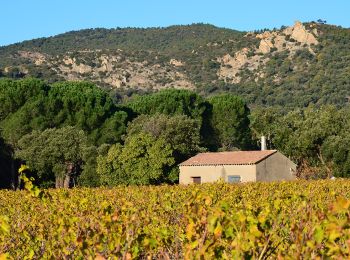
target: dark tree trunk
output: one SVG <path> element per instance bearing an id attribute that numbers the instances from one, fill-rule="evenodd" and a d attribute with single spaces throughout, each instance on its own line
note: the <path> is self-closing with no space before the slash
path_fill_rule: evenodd
<path id="1" fill-rule="evenodd" d="M 11 189 L 16 190 L 16 178 L 15 165 L 14 156 L 12 152 L 11 156 L 10 161 L 11 159 L 11 179 L 10 181 Z"/>
<path id="2" fill-rule="evenodd" d="M 58 188 L 71 188 L 71 179 L 73 175 L 74 170 L 74 166 L 73 163 L 69 162 L 67 162 L 66 165 L 66 171 L 64 176 L 60 177 L 56 177 L 56 183 L 55 187 Z"/>

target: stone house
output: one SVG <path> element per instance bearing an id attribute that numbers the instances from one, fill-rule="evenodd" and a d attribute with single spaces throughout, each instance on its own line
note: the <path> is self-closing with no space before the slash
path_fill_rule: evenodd
<path id="1" fill-rule="evenodd" d="M 220 180 L 231 183 L 242 182 L 269 181 L 295 180 L 296 164 L 279 152 L 275 150 L 262 150 L 260 151 L 244 151 L 222 152 L 218 152 L 200 153 L 195 156 L 190 158 L 179 165 L 180 170 L 179 183 L 182 184 L 214 182 Z"/>

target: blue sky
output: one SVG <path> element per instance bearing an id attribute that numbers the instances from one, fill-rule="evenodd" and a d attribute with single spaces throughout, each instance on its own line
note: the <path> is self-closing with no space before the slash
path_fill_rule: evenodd
<path id="1" fill-rule="evenodd" d="M 101 27 L 109 28 L 120 27 L 160 27 L 178 24 L 188 24 L 200 22 L 209 23 L 218 26 L 247 31 L 257 29 L 279 27 L 283 25 L 291 25 L 295 20 L 306 21 L 316 20 L 320 18 L 326 20 L 331 24 L 340 25 L 344 27 L 350 27 L 349 13 L 350 9 L 350 0 L 317 0 L 298 0 L 288 1 L 266 0 L 262 1 L 254 0 L 237 1 L 221 0 L 150 0 L 146 1 L 136 0 L 33 0 L 1 0 L 0 31 L 0 46 L 34 38 L 50 36 L 73 30 Z"/>

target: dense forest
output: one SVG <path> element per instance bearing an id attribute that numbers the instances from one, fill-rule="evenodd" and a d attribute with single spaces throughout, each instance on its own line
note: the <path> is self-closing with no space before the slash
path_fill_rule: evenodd
<path id="1" fill-rule="evenodd" d="M 146 95 L 132 95 L 129 99 L 121 100 L 93 84 L 85 82 L 59 82 L 52 84 L 36 79 L 29 78 L 20 80 L 6 79 L 0 80 L 0 175 L 2 188 L 16 188 L 19 184 L 17 171 L 21 163 L 28 164 L 30 171 L 27 175 L 33 176 L 39 186 L 46 187 L 137 185 L 144 184 L 176 183 L 178 179 L 178 169 L 177 164 L 201 151 L 221 151 L 245 149 L 259 149 L 259 139 L 262 134 L 267 136 L 270 149 L 278 149 L 299 164 L 299 177 L 308 179 L 325 178 L 333 176 L 348 177 L 350 173 L 350 136 L 348 130 L 350 126 L 350 115 L 348 106 L 341 109 L 330 105 L 318 107 L 314 105 L 289 111 L 278 108 L 254 108 L 250 110 L 242 98 L 229 93 L 204 97 L 193 91 L 169 89 Z"/>
<path id="2" fill-rule="evenodd" d="M 261 30 L 253 32 L 241 32 L 205 24 L 196 24 L 184 26 L 173 26 L 165 28 L 138 28 L 90 29 L 65 33 L 52 37 L 36 39 L 7 46 L 0 47 L 0 76 L 14 78 L 34 77 L 43 79 L 50 83 L 66 80 L 87 80 L 122 97 L 144 92 L 151 93 L 163 88 L 180 88 L 189 89 L 208 97 L 222 93 L 229 93 L 241 96 L 250 107 L 259 107 L 280 106 L 290 110 L 298 107 L 305 108 L 312 104 L 318 107 L 325 105 L 333 105 L 340 107 L 347 105 L 349 96 L 350 30 L 348 29 L 322 23 L 311 22 L 272 30 Z"/>

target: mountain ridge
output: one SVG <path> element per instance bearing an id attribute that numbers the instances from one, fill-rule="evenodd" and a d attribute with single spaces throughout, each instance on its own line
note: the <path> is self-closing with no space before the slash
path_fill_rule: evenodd
<path id="1" fill-rule="evenodd" d="M 151 91 L 167 88 L 183 88 L 195 90 L 205 95 L 209 95 L 214 92 L 230 92 L 243 96 L 251 105 L 266 106 L 276 105 L 289 106 L 300 106 L 330 104 L 345 105 L 349 95 L 350 83 L 348 78 L 350 62 L 350 51 L 347 50 L 350 43 L 350 29 L 312 22 L 308 23 L 297 22 L 292 26 L 271 30 L 263 30 L 251 32 L 242 32 L 206 24 L 197 24 L 143 29 L 145 28 L 87 29 L 70 32 L 47 38 L 36 39 L 3 47 L 0 47 L 0 75 L 14 77 L 35 76 L 49 81 L 72 80 L 86 80 L 91 81 L 102 87 L 110 89 L 139 89 Z M 294 95 L 295 101 L 290 98 L 290 91 Z"/>

